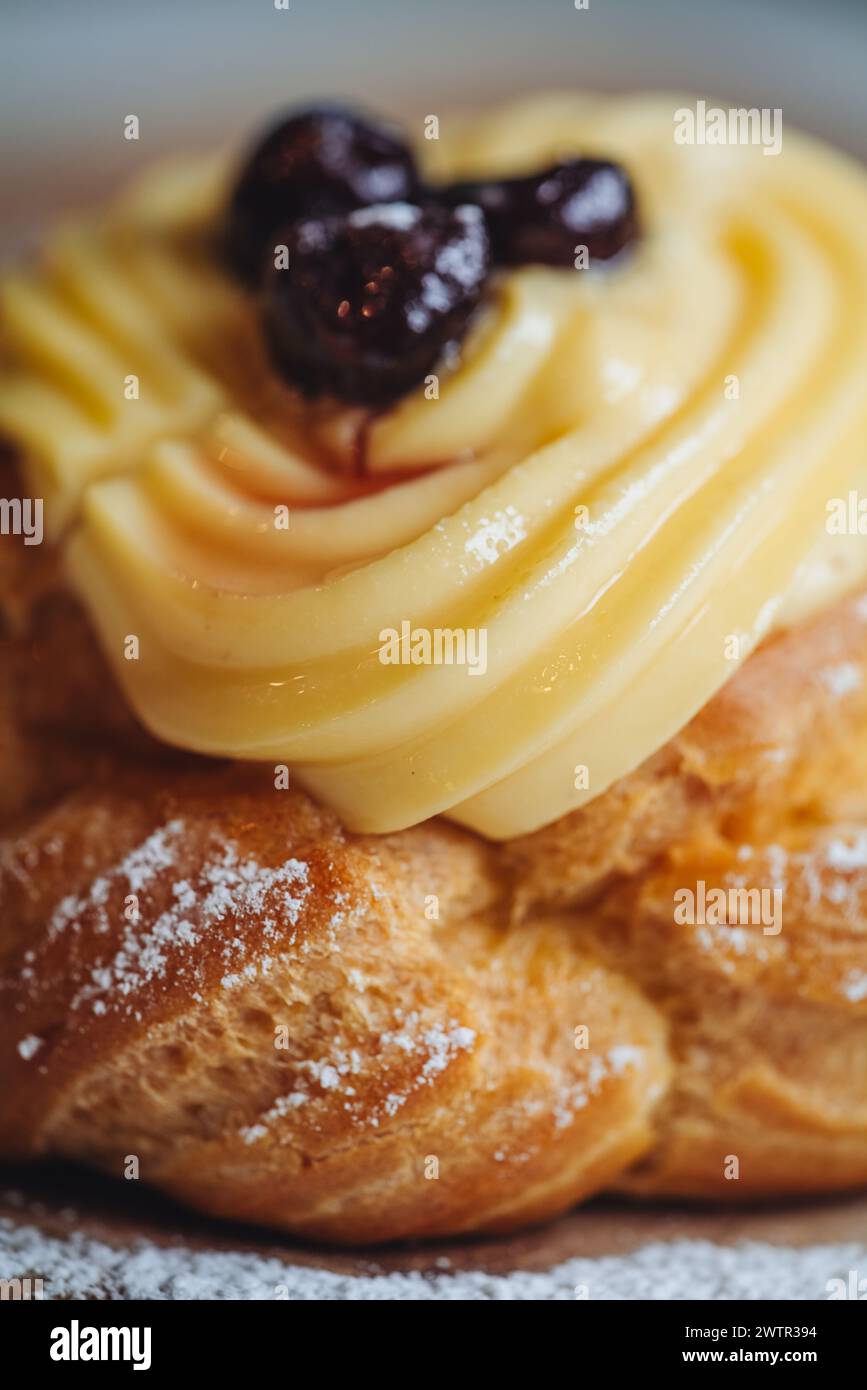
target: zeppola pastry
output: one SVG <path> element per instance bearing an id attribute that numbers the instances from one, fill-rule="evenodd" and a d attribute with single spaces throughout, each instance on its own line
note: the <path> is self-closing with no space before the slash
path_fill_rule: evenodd
<path id="1" fill-rule="evenodd" d="M 0 1156 L 64 1156 L 155 1185 L 201 1210 L 338 1243 L 513 1229 L 604 1191 L 722 1200 L 829 1191 L 867 1183 L 867 499 L 867 177 L 854 163 L 787 128 L 777 146 L 676 138 L 681 99 L 544 97 L 458 120 L 416 143 L 374 118 L 327 104 L 288 113 L 239 161 L 223 155 L 155 167 L 107 208 L 54 229 L 38 262 L 3 280 L 0 428 L 4 437 L 0 718 Z"/>

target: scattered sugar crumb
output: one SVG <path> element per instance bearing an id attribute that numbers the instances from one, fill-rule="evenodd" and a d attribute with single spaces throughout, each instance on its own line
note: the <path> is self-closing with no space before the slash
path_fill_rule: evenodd
<path id="1" fill-rule="evenodd" d="M 859 688 L 862 683 L 862 676 L 861 671 L 855 663 L 845 662 L 836 666 L 826 668 L 820 672 L 820 679 L 834 697 L 841 697 Z"/>
<path id="2" fill-rule="evenodd" d="M 380 1033 L 378 1050 L 370 1055 L 334 1044 L 327 1057 L 297 1060 L 291 1063 L 297 1073 L 293 1093 L 273 1103 L 269 1109 L 239 1131 L 246 1145 L 257 1143 L 272 1134 L 274 1125 L 297 1106 L 310 1102 L 314 1107 L 309 1123 L 317 1125 L 316 1108 L 339 1102 L 356 1124 L 378 1128 L 384 1119 L 393 1117 L 421 1087 L 430 1085 L 462 1053 L 471 1052 L 477 1038 L 474 1030 L 454 1020 L 444 1023 L 425 1023 L 417 1012 L 403 1015 L 398 1009 L 397 1028 Z M 386 1077 L 390 1086 L 378 1103 L 370 1101 L 371 1087 L 380 1085 Z M 359 1087 L 354 1079 L 366 1076 L 363 1104 L 358 1098 Z M 399 1080 L 400 1090 L 392 1084 Z M 407 1062 L 412 1064 L 407 1075 Z"/>
<path id="3" fill-rule="evenodd" d="M 478 568 L 495 563 L 500 555 L 509 551 L 527 537 L 527 520 L 510 504 L 504 509 L 494 512 L 492 516 L 485 516 L 480 519 L 475 529 L 465 542 L 464 549 L 477 563 Z"/>
<path id="4" fill-rule="evenodd" d="M 855 1003 L 867 999 L 867 972 L 854 970 L 850 973 L 842 983 L 842 992 L 846 998 Z"/>
<path id="5" fill-rule="evenodd" d="M 624 1044 L 612 1048 L 602 1056 L 594 1056 L 589 1059 L 586 1078 L 573 1082 L 562 1088 L 552 1109 L 556 1129 L 566 1128 L 574 1122 L 577 1113 L 586 1107 L 592 1097 L 597 1095 L 604 1083 L 613 1076 L 619 1076 L 629 1069 L 644 1065 L 644 1053 L 638 1046 Z M 516 1161 L 513 1155 L 511 1161 Z"/>
<path id="6" fill-rule="evenodd" d="M 851 843 L 838 838 L 829 842 L 825 850 L 826 863 L 832 868 L 843 871 L 867 868 L 867 831 L 862 831 L 855 836 Z"/>
<path id="7" fill-rule="evenodd" d="M 850 1269 L 867 1270 L 867 1245 L 858 1241 L 797 1249 L 754 1242 L 722 1247 L 705 1240 L 654 1241 L 628 1254 L 569 1259 L 546 1271 L 517 1270 L 499 1275 L 476 1270 L 448 1272 L 447 1257 L 432 1257 L 432 1270 L 349 1275 L 247 1251 L 195 1250 L 176 1244 L 163 1248 L 146 1240 L 115 1246 L 77 1231 L 65 1237 L 47 1234 L 35 1225 L 0 1219 L 0 1275 L 26 1270 L 44 1280 L 44 1298 L 182 1301 L 260 1301 L 276 1299 L 295 1301 L 575 1301 L 579 1288 L 590 1301 L 675 1300 L 827 1300 L 831 1279 L 847 1281 Z"/>

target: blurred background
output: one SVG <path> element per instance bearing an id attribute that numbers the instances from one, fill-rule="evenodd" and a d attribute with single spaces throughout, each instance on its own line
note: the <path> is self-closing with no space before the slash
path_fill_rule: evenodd
<path id="1" fill-rule="evenodd" d="M 276 0 L 200 0 L 0 0 L 0 122 L 2 247 L 7 253 L 28 241 L 34 227 L 59 205 L 88 201 L 160 153 L 243 137 L 276 107 L 308 96 L 343 95 L 397 115 L 444 114 L 452 104 L 472 105 L 539 87 L 578 86 L 612 90 L 671 87 L 733 104 L 782 107 L 785 121 L 805 127 L 864 157 L 867 152 L 867 4 L 864 0 L 589 0 L 585 11 L 572 0 Z M 124 141 L 121 121 L 130 112 L 141 118 L 140 142 Z"/>

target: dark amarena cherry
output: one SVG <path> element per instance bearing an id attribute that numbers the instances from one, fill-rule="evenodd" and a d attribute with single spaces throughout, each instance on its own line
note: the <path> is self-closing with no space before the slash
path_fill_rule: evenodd
<path id="1" fill-rule="evenodd" d="M 414 199 L 419 183 L 412 154 L 407 142 L 390 126 L 337 106 L 327 104 L 299 110 L 284 117 L 259 141 L 245 163 L 230 199 L 224 241 L 226 257 L 237 275 L 250 286 L 257 283 L 276 229 L 296 219 L 338 212 L 371 204 Z"/>
<path id="2" fill-rule="evenodd" d="M 587 246 L 591 261 L 610 259 L 626 247 L 639 233 L 633 187 L 625 170 L 614 162 L 589 159 L 574 159 L 521 178 L 455 183 L 441 191 L 441 196 L 451 205 L 473 203 L 484 209 L 495 262 L 506 265 L 533 263 L 570 267 L 575 264 L 576 246 Z"/>
<path id="3" fill-rule="evenodd" d="M 289 269 L 269 271 L 264 290 L 264 318 L 267 343 L 277 371 L 309 395 L 331 394 L 345 401 L 377 406 L 387 404 L 422 381 L 449 346 L 461 339 L 479 299 L 489 267 L 489 245 L 483 213 L 475 206 L 416 205 L 399 202 L 372 206 L 344 215 L 301 220 L 279 234 L 289 249 Z"/>

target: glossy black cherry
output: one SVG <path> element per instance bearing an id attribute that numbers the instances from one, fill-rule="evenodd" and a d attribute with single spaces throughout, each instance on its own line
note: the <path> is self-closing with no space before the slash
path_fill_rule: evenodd
<path id="1" fill-rule="evenodd" d="M 451 345 L 461 340 L 481 294 L 489 268 L 489 245 L 483 213 L 475 206 L 416 205 L 402 202 L 370 206 L 344 215 L 304 219 L 279 233 L 289 250 L 289 268 L 269 271 L 264 289 L 264 318 L 266 338 L 274 365 L 284 378 L 311 396 L 330 394 L 348 402 L 377 406 L 387 404 L 421 382 Z"/>
<path id="2" fill-rule="evenodd" d="M 554 165 L 540 172 L 518 178 L 457 183 L 443 189 L 441 195 L 450 205 L 468 202 L 481 206 L 485 213 L 495 262 L 506 265 L 534 263 L 566 267 L 575 266 L 578 247 L 586 246 L 591 260 L 608 260 L 624 249 L 639 234 L 634 191 L 627 172 L 615 162 L 591 159 L 576 159 Z"/>
<path id="3" fill-rule="evenodd" d="M 294 111 L 272 126 L 247 158 L 230 199 L 224 241 L 226 257 L 235 272 L 248 286 L 258 283 L 269 249 L 273 250 L 276 229 L 298 218 L 332 213 L 367 205 L 415 198 L 419 182 L 409 144 L 392 127 L 339 106 L 326 104 Z"/>

